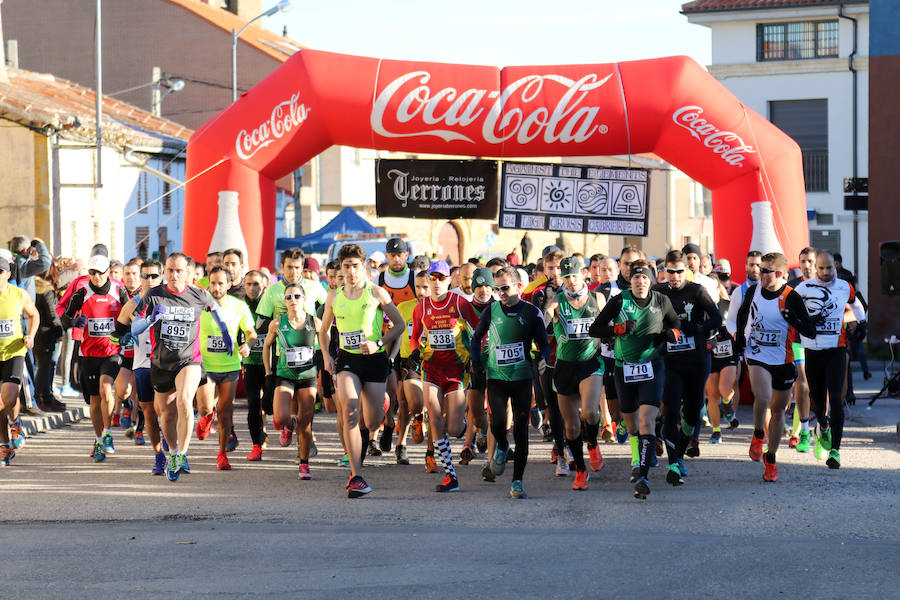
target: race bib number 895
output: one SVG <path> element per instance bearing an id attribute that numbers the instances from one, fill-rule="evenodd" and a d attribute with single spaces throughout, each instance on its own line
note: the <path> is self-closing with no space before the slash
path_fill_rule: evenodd
<path id="1" fill-rule="evenodd" d="M 187 322 L 170 320 L 166 320 L 161 323 L 160 334 L 162 341 L 173 344 L 183 345 L 188 343 L 191 324 Z"/>

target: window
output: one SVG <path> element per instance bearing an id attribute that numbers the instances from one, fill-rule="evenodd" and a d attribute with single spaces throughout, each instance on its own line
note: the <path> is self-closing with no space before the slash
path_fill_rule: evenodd
<path id="1" fill-rule="evenodd" d="M 138 249 L 138 255 L 142 258 L 147 258 L 147 250 L 149 246 L 149 242 L 150 230 L 148 226 L 139 226 L 135 228 L 135 245 Z"/>
<path id="2" fill-rule="evenodd" d="M 810 230 L 810 245 L 815 248 L 829 251 L 833 254 L 841 252 L 841 231 L 838 229 L 824 229 L 820 230 Z"/>
<path id="3" fill-rule="evenodd" d="M 767 61 L 793 60 L 838 57 L 838 20 L 811 21 L 757 24 L 757 58 L 758 62 Z"/>
<path id="4" fill-rule="evenodd" d="M 162 212 L 166 215 L 171 214 L 172 206 L 171 192 L 172 192 L 170 183 L 164 180 L 163 183 Z M 168 175 L 171 175 L 171 171 L 170 162 L 163 166 L 163 172 Z"/>
<path id="5" fill-rule="evenodd" d="M 147 202 L 148 204 L 148 196 L 146 176 L 145 172 L 141 172 L 137 184 L 137 205 L 141 214 L 148 214 Z"/>
<path id="6" fill-rule="evenodd" d="M 769 101 L 769 120 L 795 140 L 801 149 L 806 188 L 806 192 L 828 192 L 828 110 L 827 99 L 808 100 Z"/>
<path id="7" fill-rule="evenodd" d="M 690 216 L 694 218 L 708 218 L 712 216 L 712 204 L 711 191 L 707 188 L 696 185 L 693 189 L 694 192 L 691 205 Z"/>

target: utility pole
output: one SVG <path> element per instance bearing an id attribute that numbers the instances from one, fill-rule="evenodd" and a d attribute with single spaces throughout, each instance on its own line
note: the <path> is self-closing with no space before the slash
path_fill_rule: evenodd
<path id="1" fill-rule="evenodd" d="M 162 97 L 160 80 L 161 82 L 161 68 L 156 66 L 152 67 L 151 82 L 151 100 L 150 104 L 151 110 L 151 114 L 158 117 L 161 116 L 161 107 Z"/>

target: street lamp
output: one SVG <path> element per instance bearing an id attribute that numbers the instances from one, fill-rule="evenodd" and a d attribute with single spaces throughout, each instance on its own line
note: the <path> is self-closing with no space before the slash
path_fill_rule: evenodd
<path id="1" fill-rule="evenodd" d="M 238 97 L 237 88 L 237 41 L 242 32 L 254 22 L 259 19 L 271 16 L 279 12 L 287 12 L 292 6 L 291 0 L 280 0 L 275 6 L 258 15 L 249 21 L 239 30 L 232 29 L 232 102 L 236 101 Z"/>
<path id="2" fill-rule="evenodd" d="M 163 98 L 172 93 L 183 90 L 186 84 L 184 80 L 170 77 L 164 75 L 159 67 L 153 67 L 152 69 L 150 82 L 131 87 L 108 94 L 105 96 L 112 97 L 147 87 L 151 87 L 151 95 L 150 112 L 155 116 L 161 116 L 161 103 Z M 161 92 L 164 87 L 165 93 Z"/>

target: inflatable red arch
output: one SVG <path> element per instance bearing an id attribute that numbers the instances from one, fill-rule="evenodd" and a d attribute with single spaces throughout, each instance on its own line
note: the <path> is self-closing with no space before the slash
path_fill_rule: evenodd
<path id="1" fill-rule="evenodd" d="M 736 279 L 742 278 L 744 256 L 751 246 L 764 251 L 780 249 L 791 259 L 809 242 L 801 153 L 794 140 L 742 103 L 692 59 L 680 56 L 609 64 L 496 67 L 388 60 L 303 49 L 193 135 L 187 149 L 187 177 L 183 248 L 187 254 L 202 259 L 207 252 L 216 222 L 218 191 L 238 191 L 240 220 L 251 264 L 272 264 L 274 249 L 275 182 L 333 144 L 376 149 L 468 156 L 518 157 L 615 155 L 653 152 L 712 190 L 716 255 L 731 259 Z"/>

